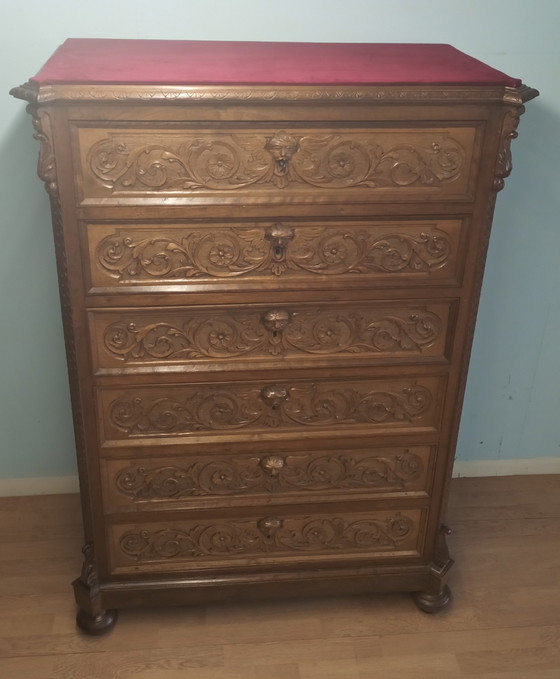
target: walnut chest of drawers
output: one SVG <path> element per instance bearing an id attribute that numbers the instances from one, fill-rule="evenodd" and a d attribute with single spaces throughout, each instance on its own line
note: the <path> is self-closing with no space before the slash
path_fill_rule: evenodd
<path id="1" fill-rule="evenodd" d="M 85 538 L 83 571 L 74 584 L 80 627 L 93 634 L 109 630 L 120 607 L 197 603 L 225 599 L 378 591 L 411 591 L 422 610 L 438 611 L 450 601 L 446 578 L 452 562 L 445 546 L 443 517 L 495 197 L 511 169 L 510 147 L 524 104 L 538 92 L 444 45 L 304 45 L 73 40 L 62 46 L 35 79 L 11 92 L 28 101 L 40 147 L 39 172 L 51 197 L 83 505 Z"/>

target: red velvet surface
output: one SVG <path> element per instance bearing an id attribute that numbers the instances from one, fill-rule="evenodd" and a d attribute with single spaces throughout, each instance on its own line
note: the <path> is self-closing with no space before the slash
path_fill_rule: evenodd
<path id="1" fill-rule="evenodd" d="M 489 84 L 518 86 L 520 82 L 445 44 L 380 44 L 227 42 L 87 39 L 68 39 L 31 81 L 39 84 L 74 83 L 195 84 L 378 84 Z"/>

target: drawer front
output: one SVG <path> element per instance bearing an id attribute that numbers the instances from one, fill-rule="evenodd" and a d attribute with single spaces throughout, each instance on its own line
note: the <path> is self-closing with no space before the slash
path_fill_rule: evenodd
<path id="1" fill-rule="evenodd" d="M 286 514 L 269 507 L 270 513 L 256 517 L 232 516 L 230 512 L 226 518 L 200 519 L 189 519 L 181 521 L 116 525 L 112 526 L 110 536 L 110 549 L 113 572 L 118 573 L 206 568 L 230 568 L 242 565 L 260 565 L 299 562 L 338 560 L 350 557 L 367 560 L 408 556 L 416 557 L 420 554 L 425 528 L 426 513 L 418 508 L 399 511 L 358 512 L 304 514 Z"/>
<path id="2" fill-rule="evenodd" d="M 434 450 L 428 446 L 407 446 L 378 448 L 373 447 L 366 449 L 288 453 L 225 454 L 203 455 L 192 453 L 183 456 L 122 459 L 104 459 L 102 463 L 105 503 L 110 511 L 139 511 L 182 507 L 222 506 L 225 500 L 229 506 L 254 503 L 326 502 L 335 498 L 341 499 L 380 496 L 402 496 L 428 497 L 430 489 Z"/>
<path id="3" fill-rule="evenodd" d="M 140 224 L 135 225 L 92 223 L 86 225 L 90 288 L 116 292 L 140 286 L 165 286 L 166 290 L 217 287 L 230 289 L 285 289 L 337 287 L 367 287 L 373 285 L 457 285 L 461 278 L 460 261 L 465 220 L 440 218 L 435 220 L 383 220 L 328 222 L 262 222 L 251 224 L 226 223 Z"/>
<path id="4" fill-rule="evenodd" d="M 399 128 L 395 127 L 361 128 L 339 126 L 320 129 L 246 129 L 221 125 L 215 128 L 174 130 L 157 127 L 150 129 L 127 129 L 111 127 L 76 127 L 74 133 L 77 139 L 76 178 L 79 201 L 83 204 L 159 204 L 167 197 L 189 201 L 275 204 L 290 201 L 330 202 L 340 200 L 362 202 L 396 199 L 414 201 L 434 197 L 439 200 L 472 200 L 479 147 L 475 151 L 477 128 L 473 126 Z"/>
<path id="5" fill-rule="evenodd" d="M 415 379 L 307 380 L 278 381 L 273 383 L 259 382 L 239 382 L 181 385 L 153 385 L 126 389 L 105 387 L 99 393 L 102 428 L 102 439 L 105 443 L 134 440 L 147 445 L 155 438 L 180 436 L 185 440 L 199 441 L 224 440 L 246 440 L 248 436 L 266 439 L 275 439 L 283 435 L 312 436 L 344 436 L 350 433 L 393 432 L 405 433 L 434 432 L 438 426 L 444 389 L 444 378 L 422 376 Z"/>
<path id="6" fill-rule="evenodd" d="M 99 372 L 147 371 L 176 369 L 181 371 L 206 369 L 213 370 L 301 367 L 340 364 L 378 359 L 395 360 L 406 358 L 417 360 L 444 358 L 448 341 L 448 322 L 452 300 L 439 303 L 406 303 L 352 302 L 315 305 L 280 305 L 270 306 L 244 305 L 225 307 L 177 307 L 161 309 L 124 309 L 90 312 L 94 366 Z"/>

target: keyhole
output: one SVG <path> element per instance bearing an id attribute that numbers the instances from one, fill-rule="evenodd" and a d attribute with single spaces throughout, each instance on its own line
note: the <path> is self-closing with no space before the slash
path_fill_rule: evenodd
<path id="1" fill-rule="evenodd" d="M 275 253 L 276 257 L 281 257 L 283 254 L 283 247 L 281 246 L 276 246 L 275 249 Z"/>

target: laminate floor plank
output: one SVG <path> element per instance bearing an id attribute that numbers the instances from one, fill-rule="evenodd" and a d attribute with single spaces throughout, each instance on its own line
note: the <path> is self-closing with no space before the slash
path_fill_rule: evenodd
<path id="1" fill-rule="evenodd" d="M 352 640 L 356 658 L 363 658 L 385 656 L 414 656 L 418 658 L 439 653 L 449 654 L 454 653 L 481 653 L 492 652 L 497 649 L 550 648 L 558 648 L 559 626 L 497 628 L 493 629 L 434 632 L 421 632 L 410 634 L 398 634 L 376 637 L 372 645 L 372 639 L 365 637 Z"/>
<path id="2" fill-rule="evenodd" d="M 241 667 L 265 665 L 272 662 L 280 664 L 291 658 L 297 658 L 299 663 L 312 663 L 320 659 L 325 662 L 351 661 L 355 660 L 355 651 L 352 639 L 311 639 L 305 640 L 260 643 L 224 645 L 224 660 L 226 665 L 232 667 Z M 376 639 L 375 646 L 379 647 Z"/>
<path id="3" fill-rule="evenodd" d="M 461 671 L 454 653 L 447 653 L 436 652 L 423 655 L 420 663 L 412 662 L 410 656 L 403 655 L 378 658 L 360 658 L 357 662 L 359 679 L 386 679 L 394 677 L 400 679 L 439 679 L 461 679 Z"/>
<path id="4" fill-rule="evenodd" d="M 449 609 L 431 617 L 416 610 L 408 594 L 309 599 L 173 608 L 123 610 L 114 632 L 99 638 L 79 634 L 74 625 L 75 610 L 70 584 L 81 568 L 80 499 L 74 495 L 0 499 L 0 533 L 4 542 L 0 558 L 0 677 L 33 679 L 301 679 L 560 679 L 560 475 L 478 479 L 457 479 L 452 482 L 447 523 L 454 529 L 448 543 L 456 562 L 449 579 L 455 598 Z"/>

